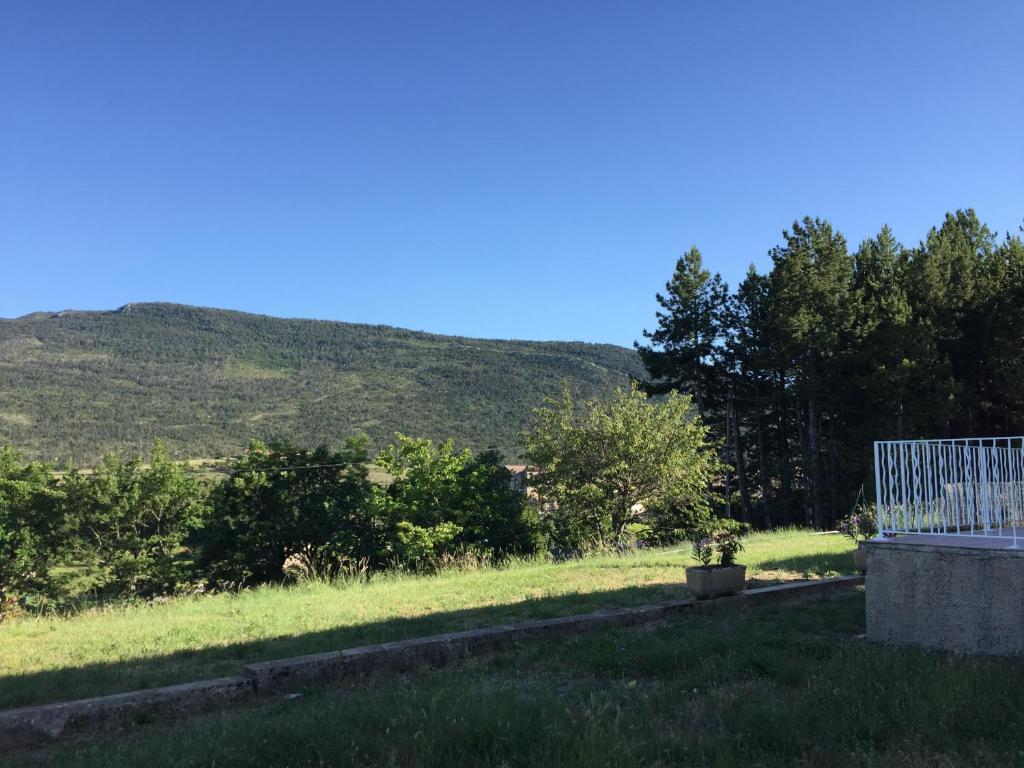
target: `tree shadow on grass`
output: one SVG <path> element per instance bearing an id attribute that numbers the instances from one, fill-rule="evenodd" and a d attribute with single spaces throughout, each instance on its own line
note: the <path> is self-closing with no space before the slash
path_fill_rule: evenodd
<path id="1" fill-rule="evenodd" d="M 355 625 L 343 625 L 323 630 L 132 658 L 0 677 L 0 710 L 55 701 L 63 701 L 239 674 L 247 663 L 328 651 L 499 624 L 558 617 L 610 608 L 634 606 L 689 597 L 681 573 L 679 584 L 660 584 L 538 598 L 527 598 L 519 602 L 432 613 L 410 618 L 396 618 Z M 345 600 L 346 589 L 335 594 L 327 593 L 325 599 Z M 239 625 L 245 624 L 245 616 L 239 616 Z"/>
<path id="2" fill-rule="evenodd" d="M 322 630 L 179 651 L 0 677 L 0 709 L 109 694 L 239 674 L 244 664 L 448 632 L 479 628 L 491 625 L 557 617 L 590 612 L 605 608 L 628 607 L 690 597 L 681 568 L 678 582 L 536 598 L 526 597 L 518 602 L 431 613 L 414 617 L 401 617 L 360 624 L 346 624 Z M 762 577 L 748 579 L 748 588 L 777 583 L 783 579 L 771 577 L 771 571 L 814 578 L 853 572 L 852 557 L 848 552 L 804 555 L 759 562 L 756 573 Z M 348 589 L 325 593 L 324 600 L 345 600 Z M 245 624 L 245 616 L 239 615 L 239 625 Z"/>

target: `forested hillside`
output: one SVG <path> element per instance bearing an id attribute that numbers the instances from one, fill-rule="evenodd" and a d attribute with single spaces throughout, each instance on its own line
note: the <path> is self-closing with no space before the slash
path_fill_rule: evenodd
<path id="1" fill-rule="evenodd" d="M 518 453 L 518 435 L 545 395 L 556 393 L 564 379 L 588 397 L 608 390 L 643 372 L 637 353 L 621 347 L 579 343 L 502 341 L 440 336 L 387 327 L 308 320 L 292 320 L 168 304 L 132 304 L 115 311 L 42 313 L 0 322 L 0 444 L 11 443 L 31 457 L 58 461 L 93 462 L 107 451 L 143 453 L 157 437 L 177 456 L 217 456 L 236 453 L 250 437 L 286 437 L 302 444 L 337 443 L 346 436 L 363 430 L 378 445 L 397 431 L 440 439 L 454 437 L 459 444 L 473 448 L 497 447 L 513 457 Z"/>

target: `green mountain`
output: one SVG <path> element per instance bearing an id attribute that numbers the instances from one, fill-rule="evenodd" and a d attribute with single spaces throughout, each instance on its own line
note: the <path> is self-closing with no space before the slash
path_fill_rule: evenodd
<path id="1" fill-rule="evenodd" d="M 0 444 L 11 443 L 33 458 L 90 463 L 109 451 L 144 452 L 159 437 L 178 456 L 221 456 L 238 452 L 251 437 L 287 437 L 301 444 L 333 443 L 362 430 L 379 446 L 396 431 L 439 439 L 454 437 L 459 445 L 475 448 L 495 446 L 513 457 L 518 455 L 518 434 L 529 422 L 531 409 L 559 390 L 563 379 L 584 395 L 594 395 L 623 384 L 643 371 L 636 352 L 619 346 L 568 342 L 526 342 L 449 337 L 388 327 L 310 320 L 296 320 L 169 304 L 131 304 L 114 311 L 39 313 L 0 322 Z"/>

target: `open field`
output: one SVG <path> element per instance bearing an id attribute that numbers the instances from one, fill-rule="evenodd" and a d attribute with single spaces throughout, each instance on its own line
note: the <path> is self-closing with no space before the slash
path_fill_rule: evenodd
<path id="1" fill-rule="evenodd" d="M 219 713 L 174 725 L 148 727 L 129 735 L 75 743 L 16 762 L 20 766 L 294 766 L 670 766 L 808 766 L 892 768 L 1018 765 L 1024 755 L 1024 661 L 972 660 L 876 647 L 857 638 L 863 631 L 863 592 L 817 601 L 680 617 L 657 625 L 526 643 L 494 656 L 477 658 L 452 667 L 378 679 L 371 684 L 307 691 L 301 698 L 279 700 L 260 708 Z"/>
<path id="2" fill-rule="evenodd" d="M 529 561 L 505 567 L 427 576 L 386 575 L 367 583 L 307 584 L 291 587 L 267 587 L 239 593 L 179 599 L 160 604 L 139 604 L 90 610 L 76 616 L 21 619 L 0 623 L 0 708 L 143 688 L 237 673 L 243 663 L 470 628 L 509 621 L 560 616 L 611 606 L 635 605 L 685 596 L 683 566 L 693 563 L 686 546 L 621 555 L 602 556 L 561 563 Z M 748 566 L 748 579 L 759 584 L 852 572 L 852 543 L 842 536 L 793 531 L 748 536 L 741 561 Z"/>

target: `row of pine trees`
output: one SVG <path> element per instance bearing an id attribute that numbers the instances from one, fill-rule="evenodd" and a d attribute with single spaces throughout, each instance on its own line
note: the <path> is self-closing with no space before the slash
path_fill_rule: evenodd
<path id="1" fill-rule="evenodd" d="M 723 483 L 731 513 L 756 525 L 811 524 L 824 529 L 848 512 L 862 492 L 870 499 L 873 493 L 872 446 L 873 440 L 1010 435 L 1024 433 L 1024 248 L 1020 234 L 997 235 L 970 210 L 953 212 L 916 247 L 904 247 L 887 227 L 852 251 L 843 235 L 825 220 L 806 218 L 783 233 L 782 242 L 770 251 L 772 269 L 763 275 L 752 267 L 735 291 L 706 269 L 696 247 L 681 257 L 659 300 L 658 325 L 637 345 L 650 377 L 644 386 L 653 393 L 680 390 L 692 393 L 697 409 L 713 428 L 731 471 Z"/>

